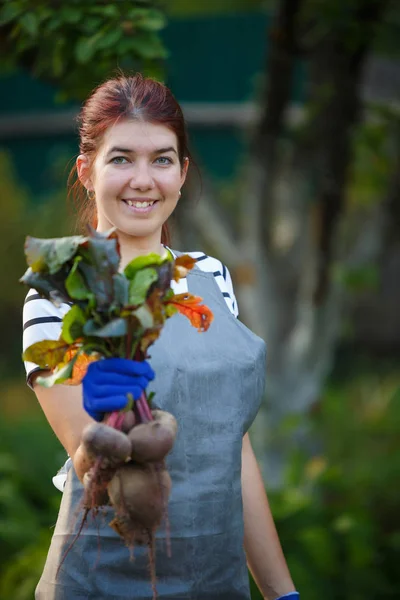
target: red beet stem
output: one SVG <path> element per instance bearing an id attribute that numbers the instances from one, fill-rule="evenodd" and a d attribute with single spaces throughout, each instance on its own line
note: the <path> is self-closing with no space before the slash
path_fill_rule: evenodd
<path id="1" fill-rule="evenodd" d="M 141 424 L 142 423 L 147 423 L 148 421 L 148 419 L 144 409 L 143 410 L 143 405 L 140 399 L 136 402 L 137 413 L 138 412 Z"/>
<path id="2" fill-rule="evenodd" d="M 123 415 L 118 411 L 113 411 L 109 416 L 107 420 L 106 424 L 116 429 L 120 430 L 123 420 Z"/>
<path id="3" fill-rule="evenodd" d="M 147 400 L 145 393 L 146 392 L 142 392 L 142 394 L 140 398 L 137 402 L 139 410 L 141 410 L 143 413 L 145 417 L 146 421 L 152 421 L 153 417 L 149 406 Z"/>

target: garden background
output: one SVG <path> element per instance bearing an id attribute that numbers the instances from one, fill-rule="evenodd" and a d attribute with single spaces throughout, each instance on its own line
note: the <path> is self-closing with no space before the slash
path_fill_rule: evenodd
<path id="1" fill-rule="evenodd" d="M 78 149 L 74 118 L 82 99 L 91 88 L 119 68 L 142 71 L 165 80 L 183 106 L 197 168 L 185 189 L 173 226 L 175 248 L 207 251 L 229 265 L 234 281 L 242 320 L 268 342 L 267 384 L 264 402 L 251 434 L 264 477 L 277 527 L 295 584 L 306 600 L 384 600 L 398 597 L 397 561 L 400 549 L 400 361 L 400 63 L 400 6 L 388 0 L 203 0 L 202 4 L 183 0 L 153 1 L 4 0 L 0 1 L 0 170 L 1 192 L 0 249 L 3 267 L 0 301 L 0 372 L 2 383 L 0 433 L 0 599 L 30 600 L 44 561 L 61 497 L 50 481 L 66 454 L 47 425 L 33 393 L 26 387 L 21 359 L 21 314 L 25 291 L 17 281 L 25 269 L 23 246 L 25 236 L 52 237 L 74 233 L 74 214 L 66 200 L 66 178 Z"/>

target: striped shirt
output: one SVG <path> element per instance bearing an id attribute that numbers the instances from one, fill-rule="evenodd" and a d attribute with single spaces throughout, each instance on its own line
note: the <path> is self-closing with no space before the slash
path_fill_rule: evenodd
<path id="1" fill-rule="evenodd" d="M 23 312 L 23 351 L 36 342 L 44 340 L 56 340 L 60 337 L 63 316 L 69 311 L 71 304 L 63 303 L 58 308 L 50 301 L 41 297 L 36 290 L 31 289 L 26 296 Z M 186 252 L 196 260 L 196 264 L 202 271 L 212 273 L 229 309 L 236 318 L 238 315 L 238 308 L 229 271 L 225 265 L 218 260 L 201 252 Z M 171 281 L 171 286 L 176 294 L 188 292 L 186 277 L 178 282 Z M 31 376 L 41 369 L 36 364 L 26 361 L 25 366 L 27 377 L 27 383 L 31 388 Z"/>

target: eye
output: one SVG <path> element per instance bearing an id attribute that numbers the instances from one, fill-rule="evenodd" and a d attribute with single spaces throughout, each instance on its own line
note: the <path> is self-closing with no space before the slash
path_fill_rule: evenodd
<path id="1" fill-rule="evenodd" d="M 173 160 L 169 157 L 165 156 L 161 156 L 156 159 L 156 162 L 158 162 L 158 164 L 163 165 L 173 164 Z"/>
<path id="2" fill-rule="evenodd" d="M 110 162 L 114 164 L 125 164 L 127 161 L 126 157 L 121 156 L 117 156 L 117 157 L 112 158 Z M 123 162 L 124 161 L 126 162 Z"/>

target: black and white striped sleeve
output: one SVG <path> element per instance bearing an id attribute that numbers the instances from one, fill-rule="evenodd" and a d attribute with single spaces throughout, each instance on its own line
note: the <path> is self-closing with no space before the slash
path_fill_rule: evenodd
<path id="1" fill-rule="evenodd" d="M 32 288 L 26 296 L 23 311 L 23 351 L 36 342 L 44 340 L 55 340 L 59 338 L 61 331 L 61 325 L 63 316 L 71 307 L 66 304 L 62 304 L 59 309 L 49 301 L 43 298 Z M 24 361 L 27 377 L 27 383 L 31 388 L 31 376 L 37 371 L 42 370 L 35 363 Z"/>
<path id="2" fill-rule="evenodd" d="M 232 279 L 229 271 L 227 267 L 221 263 L 222 266 L 223 276 L 228 294 L 232 303 L 232 312 L 237 319 L 239 314 L 238 306 L 236 298 L 234 291 Z"/>
<path id="3" fill-rule="evenodd" d="M 207 255 L 201 252 L 190 252 L 189 254 L 194 257 L 199 268 L 204 271 L 213 273 L 215 280 L 219 287 L 229 309 L 235 317 L 238 317 L 239 312 L 236 298 L 234 292 L 231 276 L 227 267 L 222 262 L 215 258 Z"/>

